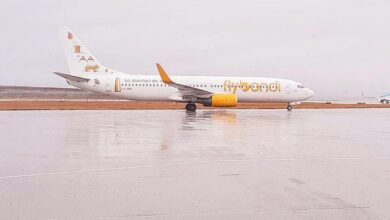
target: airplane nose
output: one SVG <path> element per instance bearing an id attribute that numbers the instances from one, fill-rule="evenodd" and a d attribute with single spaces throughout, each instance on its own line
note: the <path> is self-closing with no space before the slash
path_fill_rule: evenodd
<path id="1" fill-rule="evenodd" d="M 306 89 L 307 98 L 309 98 L 313 96 L 314 94 L 315 93 L 311 90 L 307 88 Z"/>

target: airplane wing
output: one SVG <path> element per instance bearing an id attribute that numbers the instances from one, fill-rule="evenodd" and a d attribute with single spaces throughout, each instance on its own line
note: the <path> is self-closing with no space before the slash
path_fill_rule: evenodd
<path id="1" fill-rule="evenodd" d="M 58 72 L 53 72 L 53 73 L 62 77 L 69 80 L 76 82 L 88 82 L 90 79 L 80 77 L 67 74 Z"/>
<path id="2" fill-rule="evenodd" d="M 183 99 L 190 99 L 193 97 L 198 97 L 203 98 L 208 97 L 213 94 L 212 92 L 201 89 L 200 89 L 185 85 L 176 83 L 172 81 L 166 72 L 162 67 L 161 65 L 157 63 L 156 65 L 159 73 L 161 77 L 162 81 L 170 86 L 174 87 L 178 89 L 180 94 Z"/>

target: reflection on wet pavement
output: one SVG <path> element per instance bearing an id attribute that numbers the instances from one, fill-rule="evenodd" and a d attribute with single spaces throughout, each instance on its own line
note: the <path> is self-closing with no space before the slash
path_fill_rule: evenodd
<path id="1" fill-rule="evenodd" d="M 390 155 L 390 126 L 388 122 L 388 109 L 345 109 L 341 110 L 298 110 L 291 112 L 280 110 L 202 110 L 195 113 L 179 111 L 0 111 L 0 219 L 123 219 L 184 219 L 294 219 L 382 219 L 390 217 L 387 205 L 390 201 L 389 179 Z"/>

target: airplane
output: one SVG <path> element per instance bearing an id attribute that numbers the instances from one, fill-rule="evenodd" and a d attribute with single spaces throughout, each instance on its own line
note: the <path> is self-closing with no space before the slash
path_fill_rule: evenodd
<path id="1" fill-rule="evenodd" d="M 383 95 L 378 97 L 369 97 L 365 96 L 363 92 L 362 91 L 362 96 L 363 98 L 376 99 L 381 103 L 384 104 L 390 104 L 390 93 L 388 94 Z"/>
<path id="2" fill-rule="evenodd" d="M 122 99 L 142 101 L 175 102 L 186 103 L 186 111 L 195 111 L 197 107 L 196 104 L 201 104 L 207 107 L 235 107 L 238 102 L 267 102 L 288 103 L 287 110 L 291 112 L 293 103 L 294 104 L 307 99 L 313 96 L 314 92 L 295 81 L 279 78 L 228 76 L 170 76 L 163 68 L 160 64 L 156 64 L 159 75 L 130 75 L 112 69 L 102 65 L 88 49 L 68 27 L 62 26 L 59 31 L 60 38 L 63 46 L 69 70 L 69 73 L 55 72 L 54 73 L 66 79 L 69 85 L 93 92 L 105 94 Z"/>
<path id="3" fill-rule="evenodd" d="M 381 103 L 384 104 L 390 104 L 390 94 L 387 94 L 379 97 Z"/>

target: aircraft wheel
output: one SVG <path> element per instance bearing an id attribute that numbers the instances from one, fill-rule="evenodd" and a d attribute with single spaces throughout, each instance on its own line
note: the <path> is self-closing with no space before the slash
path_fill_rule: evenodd
<path id="1" fill-rule="evenodd" d="M 292 105 L 289 103 L 287 107 L 288 112 L 289 111 L 292 111 Z"/>
<path id="2" fill-rule="evenodd" d="M 185 108 L 186 108 L 187 111 L 191 111 L 192 112 L 196 111 L 196 105 L 193 103 L 188 103 Z"/>
<path id="3" fill-rule="evenodd" d="M 386 102 L 386 100 L 383 99 L 379 101 L 382 103 L 383 104 L 387 103 Z"/>
<path id="4" fill-rule="evenodd" d="M 390 102 L 388 99 L 386 102 L 386 104 L 389 104 Z"/>

